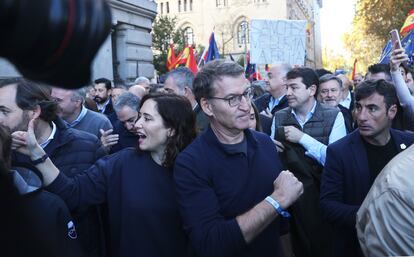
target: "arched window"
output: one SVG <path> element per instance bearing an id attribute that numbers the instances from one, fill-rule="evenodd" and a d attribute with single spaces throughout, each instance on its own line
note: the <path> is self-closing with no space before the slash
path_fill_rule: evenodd
<path id="1" fill-rule="evenodd" d="M 184 12 L 188 11 L 187 10 L 187 0 L 184 0 Z"/>
<path id="2" fill-rule="evenodd" d="M 192 45 L 194 42 L 194 36 L 193 29 L 190 27 L 186 27 L 184 30 L 184 34 L 185 44 L 188 45 Z"/>
<path id="3" fill-rule="evenodd" d="M 238 44 L 244 44 L 249 43 L 249 26 L 247 21 L 245 20 L 244 20 L 240 22 L 238 26 L 237 33 Z"/>
<path id="4" fill-rule="evenodd" d="M 178 12 L 181 12 L 181 0 L 179 0 L 178 3 Z"/>

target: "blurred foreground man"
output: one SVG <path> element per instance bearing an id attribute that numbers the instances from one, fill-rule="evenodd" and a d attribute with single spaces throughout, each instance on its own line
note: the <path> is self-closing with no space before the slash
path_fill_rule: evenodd
<path id="1" fill-rule="evenodd" d="M 34 129 L 37 140 L 47 154 L 40 159 L 32 161 L 26 156 L 14 151 L 12 158 L 12 162 L 33 164 L 40 163 L 49 157 L 61 171 L 65 173 L 67 176 L 72 177 L 90 167 L 98 159 L 103 156 L 104 152 L 99 150 L 101 145 L 97 137 L 89 133 L 67 127 L 63 121 L 57 115 L 57 103 L 51 99 L 50 89 L 22 79 L 12 79 L 0 80 L 0 123 L 11 130 L 13 139 L 12 148 L 14 150 L 22 144 L 14 135 L 20 131 L 27 131 L 29 121 L 35 117 L 39 117 Z M 87 256 L 100 256 L 101 252 L 101 227 L 99 214 L 96 208 L 93 207 L 80 210 L 71 213 L 74 219 L 79 240 L 83 249 Z"/>
<path id="2" fill-rule="evenodd" d="M 210 126 L 195 139 L 177 158 L 174 171 L 177 194 L 185 229 L 198 256 L 204 257 L 211 256 L 219 257 L 240 256 L 258 257 L 283 256 L 279 238 L 279 225 L 278 218 L 291 216 L 286 210 L 303 193 L 303 185 L 288 171 L 283 171 L 274 144 L 267 135 L 248 129 L 252 96 L 249 82 L 245 78 L 243 68 L 236 63 L 222 60 L 208 62 L 198 74 L 194 82 L 194 93 L 198 102 L 210 120 Z"/>

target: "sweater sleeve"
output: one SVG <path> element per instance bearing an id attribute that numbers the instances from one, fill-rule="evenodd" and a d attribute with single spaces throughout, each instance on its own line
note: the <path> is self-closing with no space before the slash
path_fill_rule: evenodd
<path id="1" fill-rule="evenodd" d="M 227 219 L 220 214 L 220 209 L 219 202 L 213 188 L 213 186 L 205 173 L 207 166 L 195 162 L 193 157 L 186 153 L 182 153 L 177 159 L 174 170 L 174 176 L 179 205 L 186 232 L 189 234 L 191 242 L 198 256 L 202 257 L 209 256 L 221 257 L 237 255 L 246 245 L 239 226 L 235 218 Z"/>
<path id="2" fill-rule="evenodd" d="M 60 196 L 67 204 L 70 210 L 72 210 L 102 203 L 106 200 L 107 185 L 108 181 L 107 177 L 107 173 L 112 170 L 110 166 L 109 158 L 99 159 L 92 167 L 72 178 L 67 177 L 66 175 L 60 172 L 56 179 L 45 189 Z"/>
<path id="3" fill-rule="evenodd" d="M 414 124 L 414 97 L 411 95 L 409 90 L 399 70 L 395 71 L 392 71 L 391 73 L 394 84 L 401 107 L 402 106 L 405 113 L 405 117 L 411 117 L 410 123 Z"/>

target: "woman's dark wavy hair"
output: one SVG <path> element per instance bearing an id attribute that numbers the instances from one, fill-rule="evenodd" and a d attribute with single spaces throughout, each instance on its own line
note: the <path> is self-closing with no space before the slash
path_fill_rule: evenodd
<path id="1" fill-rule="evenodd" d="M 11 165 L 11 147 L 12 141 L 10 129 L 2 125 L 0 125 L 0 165 L 3 169 L 8 170 L 10 169 Z"/>
<path id="2" fill-rule="evenodd" d="M 158 112 L 162 118 L 165 127 L 173 129 L 175 132 L 172 136 L 168 137 L 163 161 L 162 165 L 169 168 L 173 166 L 178 153 L 184 149 L 188 145 L 189 145 L 196 136 L 195 114 L 189 101 L 185 97 L 172 94 L 152 93 L 144 96 L 141 101 L 140 105 L 140 109 L 146 101 L 150 99 L 154 101 Z"/>
<path id="3" fill-rule="evenodd" d="M 0 88 L 9 85 L 16 84 L 17 86 L 16 99 L 15 99 L 17 106 L 23 110 L 34 110 L 38 104 L 41 110 L 40 118 L 47 122 L 51 122 L 56 118 L 57 114 L 57 103 L 52 100 L 50 93 L 50 88 L 46 86 L 42 85 L 26 80 L 22 78 L 13 78 L 11 79 L 5 79 L 0 81 Z"/>

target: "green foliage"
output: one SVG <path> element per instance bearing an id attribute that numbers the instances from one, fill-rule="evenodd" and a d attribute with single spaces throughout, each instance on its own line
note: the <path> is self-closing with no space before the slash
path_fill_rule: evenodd
<path id="1" fill-rule="evenodd" d="M 348 73 L 352 72 L 353 67 L 352 67 L 348 64 L 350 63 L 343 55 L 334 53 L 333 50 L 324 49 L 322 53 L 323 67 L 328 70 L 332 72 L 334 72 L 338 69 L 342 69 Z"/>
<path id="2" fill-rule="evenodd" d="M 401 28 L 410 10 L 414 8 L 414 0 L 358 0 L 356 7 L 356 14 L 354 18 L 352 31 L 344 36 L 344 42 L 346 47 L 352 54 L 353 59 L 358 58 L 359 67 L 364 69 L 363 73 L 369 65 L 378 62 L 382 50 L 389 38 L 389 31 Z"/>
<path id="3" fill-rule="evenodd" d="M 154 55 L 154 66 L 157 71 L 161 75 L 167 72 L 166 64 L 169 46 L 170 40 L 172 39 L 174 43 L 174 47 L 176 55 L 184 48 L 184 40 L 183 31 L 175 28 L 176 26 L 176 17 L 172 18 L 165 16 L 159 15 L 155 20 L 153 24 L 152 31 L 152 47 Z"/>

